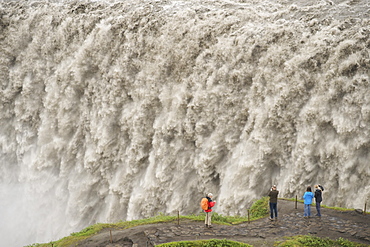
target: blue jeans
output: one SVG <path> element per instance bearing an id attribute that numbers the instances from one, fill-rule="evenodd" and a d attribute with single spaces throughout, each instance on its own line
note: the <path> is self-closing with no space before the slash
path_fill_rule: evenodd
<path id="1" fill-rule="evenodd" d="M 321 216 L 320 207 L 321 202 L 316 202 L 316 204 L 317 216 Z"/>
<path id="2" fill-rule="evenodd" d="M 311 204 L 304 204 L 304 216 L 306 217 L 310 217 L 311 215 Z"/>
<path id="3" fill-rule="evenodd" d="M 270 207 L 270 216 L 273 220 L 274 216 L 273 217 L 274 213 L 276 218 L 278 217 L 277 208 L 277 203 L 270 203 L 272 202 L 269 203 Z"/>

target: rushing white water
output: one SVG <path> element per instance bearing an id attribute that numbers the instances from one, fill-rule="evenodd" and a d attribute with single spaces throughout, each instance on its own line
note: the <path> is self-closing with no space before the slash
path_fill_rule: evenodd
<path id="1" fill-rule="evenodd" d="M 217 202 L 216 211 L 221 214 L 244 215 L 253 200 L 265 195 L 271 184 L 276 184 L 284 197 L 302 196 L 306 186 L 321 183 L 326 188 L 323 203 L 327 205 L 361 208 L 370 198 L 370 41 L 369 0 L 271 1 L 256 0 L 224 1 L 218 0 L 158 1 L 131 0 L 96 2 L 66 1 L 0 1 L 0 197 L 0 246 L 15 246 L 55 240 L 96 222 L 111 222 L 149 217 L 160 213 L 173 214 L 179 210 L 181 214 L 199 213 L 199 199 L 207 192 L 214 192 Z"/>

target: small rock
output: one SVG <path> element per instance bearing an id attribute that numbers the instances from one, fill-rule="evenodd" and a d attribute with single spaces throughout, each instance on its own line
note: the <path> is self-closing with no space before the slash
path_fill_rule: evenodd
<path id="1" fill-rule="evenodd" d="M 359 214 L 363 214 L 363 210 L 361 209 L 355 209 L 355 212 Z"/>
<path id="2" fill-rule="evenodd" d="M 265 239 L 267 237 L 263 234 L 259 234 L 258 236 L 263 239 Z"/>

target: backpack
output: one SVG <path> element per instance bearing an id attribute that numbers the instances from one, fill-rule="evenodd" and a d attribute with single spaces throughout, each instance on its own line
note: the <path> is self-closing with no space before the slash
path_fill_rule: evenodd
<path id="1" fill-rule="evenodd" d="M 208 199 L 206 198 L 202 198 L 200 205 L 203 210 L 208 210 Z"/>

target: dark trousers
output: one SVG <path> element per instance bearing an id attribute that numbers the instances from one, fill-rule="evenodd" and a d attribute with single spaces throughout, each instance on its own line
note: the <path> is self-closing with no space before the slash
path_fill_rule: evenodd
<path id="1" fill-rule="evenodd" d="M 317 216 L 321 216 L 321 209 L 320 211 L 321 207 L 320 209 L 321 204 L 320 206 L 321 202 L 316 202 L 316 204 Z"/>
<path id="2" fill-rule="evenodd" d="M 277 207 L 277 203 L 270 203 L 272 202 L 269 203 L 270 207 L 270 217 L 273 218 L 275 217 L 273 215 L 275 214 L 276 219 L 278 216 Z"/>

